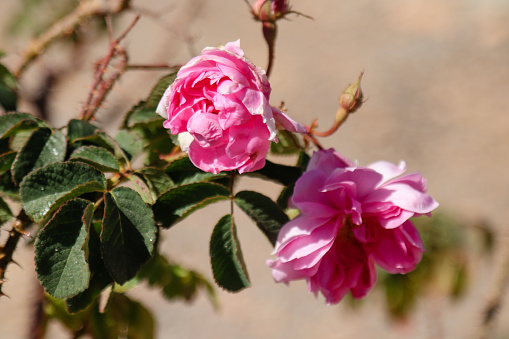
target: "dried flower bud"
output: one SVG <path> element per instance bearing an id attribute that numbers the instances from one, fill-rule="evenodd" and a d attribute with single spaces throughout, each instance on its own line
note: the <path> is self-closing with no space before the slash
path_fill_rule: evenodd
<path id="1" fill-rule="evenodd" d="M 339 99 L 339 103 L 341 107 L 350 113 L 354 112 L 362 105 L 363 101 L 363 94 L 361 89 L 360 84 L 363 74 L 363 71 L 359 77 L 357 81 L 353 84 L 347 87 L 342 94 Z"/>
<path id="2" fill-rule="evenodd" d="M 256 0 L 253 6 L 252 10 L 253 14 L 257 20 L 262 21 L 266 21 L 273 22 L 281 18 L 286 14 L 290 12 L 288 4 L 288 0 Z"/>

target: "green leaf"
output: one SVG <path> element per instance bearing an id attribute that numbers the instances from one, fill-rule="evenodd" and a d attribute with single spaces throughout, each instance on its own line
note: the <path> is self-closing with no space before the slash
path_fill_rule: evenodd
<path id="1" fill-rule="evenodd" d="M 236 292 L 250 286 L 249 279 L 236 233 L 236 227 L 231 215 L 225 215 L 216 225 L 213 230 L 210 242 L 210 255 L 213 274 L 215 280 L 218 285 L 228 291 L 232 292 Z"/>
<path id="2" fill-rule="evenodd" d="M 145 125 L 152 124 L 161 126 L 165 119 L 161 116 L 155 112 L 155 108 L 151 107 L 145 107 L 143 101 L 140 105 L 136 106 L 133 110 L 133 112 L 129 114 L 129 117 L 126 123 L 126 127 L 131 128 L 135 127 L 137 125 Z"/>
<path id="3" fill-rule="evenodd" d="M 113 283 L 113 281 L 110 276 L 107 272 L 100 271 L 98 272 L 92 272 L 92 276 L 90 280 L 89 287 L 82 292 L 66 300 L 66 307 L 69 313 L 76 313 L 83 310 L 93 303 L 93 302 L 107 286 Z"/>
<path id="4" fill-rule="evenodd" d="M 0 64 L 0 105 L 7 111 L 15 111 L 17 108 L 17 91 L 18 87 L 16 79 L 3 64 Z"/>
<path id="5" fill-rule="evenodd" d="M 141 197 L 145 203 L 149 205 L 153 205 L 155 202 L 157 198 L 154 198 L 150 188 L 147 183 L 143 180 L 143 178 L 137 175 L 134 174 L 129 176 L 129 179 L 132 183 L 135 190 Z"/>
<path id="6" fill-rule="evenodd" d="M 145 167 L 135 172 L 136 175 L 141 175 L 154 194 L 154 201 L 162 194 L 175 186 L 174 182 L 170 178 L 165 172 L 159 169 L 150 167 Z"/>
<path id="7" fill-rule="evenodd" d="M 110 297 L 109 304 L 106 310 L 106 316 L 110 318 L 107 323 L 111 326 L 117 327 L 118 334 L 112 337 L 117 338 L 140 339 L 153 339 L 155 336 L 155 323 L 150 311 L 144 307 L 141 303 L 129 299 L 126 295 L 113 292 Z M 99 333 L 95 335 L 103 335 L 103 330 Z"/>
<path id="8" fill-rule="evenodd" d="M 303 147 L 301 146 L 300 142 L 295 133 L 290 132 L 285 130 L 277 130 L 278 143 L 270 143 L 270 149 L 271 153 L 281 155 L 286 155 L 295 154 L 302 150 Z"/>
<path id="9" fill-rule="evenodd" d="M 20 185 L 20 194 L 26 214 L 36 222 L 41 221 L 46 214 L 54 210 L 65 202 L 84 193 L 98 191 L 102 191 L 106 189 L 106 180 L 103 174 L 89 165 L 77 162 L 61 162 L 50 164 L 32 172 L 25 177 Z"/>
<path id="10" fill-rule="evenodd" d="M 26 143 L 17 155 L 12 167 L 13 178 L 18 185 L 26 175 L 32 171 L 48 164 L 64 160 L 66 152 L 66 140 L 64 135 L 58 131 L 52 133 L 51 129 L 47 128 L 39 128 L 32 134 Z"/>
<path id="11" fill-rule="evenodd" d="M 266 160 L 266 165 L 262 169 L 252 172 L 245 174 L 252 176 L 262 176 L 262 177 L 279 183 L 286 186 L 290 185 L 296 182 L 303 172 L 303 169 L 299 167 L 283 165 L 274 163 L 270 161 Z"/>
<path id="12" fill-rule="evenodd" d="M 153 207 L 154 214 L 156 221 L 164 227 L 170 227 L 176 222 L 181 220 L 196 210 L 217 201 L 229 199 L 230 191 L 223 186 L 213 183 L 194 183 L 176 187 L 161 195 Z"/>
<path id="13" fill-rule="evenodd" d="M 2 225 L 7 222 L 11 220 L 13 216 L 12 212 L 9 206 L 4 200 L 0 198 L 0 225 Z"/>
<path id="14" fill-rule="evenodd" d="M 199 182 L 204 182 L 224 178 L 229 174 L 222 172 L 218 174 L 214 174 L 200 170 L 193 164 L 187 156 L 176 160 L 170 163 L 164 170 L 169 176 L 175 184 L 182 185 Z"/>
<path id="15" fill-rule="evenodd" d="M 94 135 L 99 129 L 95 126 L 87 122 L 81 120 L 73 119 L 70 120 L 67 128 L 68 130 L 68 137 L 71 143 L 74 143 L 78 139 L 80 139 Z"/>
<path id="16" fill-rule="evenodd" d="M 115 140 L 120 146 L 127 154 L 130 159 L 141 153 L 143 150 L 144 145 L 142 137 L 137 133 L 126 130 L 120 130 L 115 137 Z"/>
<path id="17" fill-rule="evenodd" d="M 90 164 L 94 167 L 103 172 L 119 172 L 120 168 L 119 162 L 112 153 L 104 148 L 95 146 L 82 146 L 74 151 L 71 155 L 70 160 L 72 159 Z"/>
<path id="18" fill-rule="evenodd" d="M 202 275 L 195 271 L 186 269 L 179 265 L 171 263 L 164 257 L 157 253 L 141 270 L 137 277 L 147 280 L 149 285 L 161 288 L 163 294 L 168 300 L 183 299 L 186 301 L 192 301 L 197 295 L 198 289 L 204 289 L 207 293 L 210 300 L 215 307 L 217 306 L 217 301 L 213 287 Z"/>
<path id="19" fill-rule="evenodd" d="M 236 194 L 234 201 L 256 224 L 259 228 L 268 238 L 272 245 L 276 243 L 279 231 L 283 225 L 290 220 L 280 207 L 269 198 L 259 193 L 252 191 L 241 191 Z"/>
<path id="20" fill-rule="evenodd" d="M 286 187 L 284 187 L 277 199 L 277 205 L 283 209 L 284 210 L 288 209 L 289 208 L 288 203 L 290 199 L 293 195 L 295 184 L 293 184 Z"/>
<path id="21" fill-rule="evenodd" d="M 29 114 L 25 113 L 13 113 L 0 116 L 0 139 L 10 136 L 22 130 L 26 130 L 33 129 L 39 127 L 43 127 L 47 126 L 45 122 Z"/>
<path id="22" fill-rule="evenodd" d="M 161 170 L 154 168 L 147 167 L 137 171 L 130 176 L 129 177 L 133 184 L 135 189 L 140 195 L 147 204 L 153 205 L 159 196 L 163 193 L 167 191 L 174 186 L 172 180 Z"/>
<path id="23" fill-rule="evenodd" d="M 158 105 L 163 95 L 166 90 L 177 77 L 177 71 L 172 73 L 161 77 L 157 83 L 152 89 L 146 101 L 145 107 L 149 108 L 157 108 Z"/>
<path id="24" fill-rule="evenodd" d="M 101 250 L 106 268 L 115 282 L 122 284 L 134 277 L 140 269 L 152 256 L 157 235 L 157 230 L 152 212 L 139 195 L 132 189 L 125 187 L 118 187 L 109 192 L 105 193 L 104 197 L 105 205 L 103 223 L 101 235 Z"/>
<path id="25" fill-rule="evenodd" d="M 130 158 L 128 156 L 117 142 L 111 137 L 107 134 L 101 131 L 97 130 L 95 134 L 85 137 L 74 140 L 73 146 L 77 148 L 86 145 L 93 145 L 98 146 L 104 148 L 113 154 L 118 159 L 123 161 L 128 162 Z"/>
<path id="26" fill-rule="evenodd" d="M 9 138 L 9 146 L 12 151 L 19 152 L 23 148 L 34 132 L 35 131 L 35 127 L 27 130 L 19 130 Z"/>
<path id="27" fill-rule="evenodd" d="M 17 152 L 11 151 L 7 152 L 0 155 L 0 173 L 3 173 L 10 170 L 16 156 Z"/>
<path id="28" fill-rule="evenodd" d="M 0 195 L 16 201 L 20 201 L 19 192 L 19 188 L 15 185 L 13 181 L 11 171 L 7 171 L 2 174 L 0 174 Z"/>
<path id="29" fill-rule="evenodd" d="M 41 283 L 49 294 L 57 298 L 69 298 L 85 290 L 89 285 L 90 273 L 83 248 L 92 217 L 93 209 L 93 204 L 87 200 L 79 199 L 70 200 L 58 210 L 53 217 L 39 233 L 35 243 L 35 261 L 37 274 Z"/>

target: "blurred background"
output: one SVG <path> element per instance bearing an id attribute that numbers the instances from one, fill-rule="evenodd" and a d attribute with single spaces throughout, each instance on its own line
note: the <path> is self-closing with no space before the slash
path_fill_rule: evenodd
<path id="1" fill-rule="evenodd" d="M 482 323 L 483 313 L 508 255 L 509 185 L 509 95 L 509 1 L 499 0 L 405 0 L 308 1 L 291 0 L 292 9 L 314 18 L 292 15 L 278 22 L 275 63 L 270 79 L 272 88 L 271 103 L 277 107 L 283 100 L 290 116 L 307 125 L 316 117 L 321 131 L 331 126 L 341 92 L 365 70 L 362 86 L 366 102 L 335 135 L 320 140 L 362 165 L 383 159 L 393 162 L 405 160 L 410 171 L 420 171 L 428 180 L 428 192 L 441 204 L 433 220 L 419 220 L 429 250 L 420 270 L 410 279 L 380 275 L 377 288 L 361 303 L 346 300 L 335 306 L 326 306 L 322 298 L 308 294 L 305 283 L 275 284 L 265 263 L 273 249 L 248 218 L 237 212 L 236 224 L 253 287 L 234 295 L 216 288 L 220 307 L 216 311 L 205 295 L 199 295 L 192 303 L 168 302 L 157 292 L 143 285 L 128 293 L 152 311 L 156 321 L 157 338 L 372 338 L 476 338 Z M 133 64 L 184 64 L 207 46 L 216 46 L 239 39 L 246 56 L 263 69 L 267 64 L 267 50 L 259 22 L 255 22 L 243 0 L 132 0 L 130 9 L 113 18 L 115 36 L 120 35 L 138 13 L 143 16 L 122 43 Z M 109 46 L 103 19 L 85 22 L 72 36 L 53 45 L 27 69 L 20 82 L 20 110 L 44 117 L 57 127 L 77 116 L 92 84 L 94 65 L 104 57 Z M 7 53 L 1 62 L 12 70 L 20 64 L 20 55 L 32 37 L 75 8 L 79 1 L 63 0 L 2 0 L 0 7 L 0 49 Z M 34 300 L 40 292 L 34 271 L 32 246 L 21 245 L 14 258 L 20 266 L 10 265 L 4 292 L 10 297 L 0 299 L 0 336 L 7 339 L 26 338 L 34 310 Z M 162 235 L 161 252 L 212 280 L 207 247 L 213 226 L 230 206 L 218 204 L 198 212 Z M 106 131 L 116 131 L 126 111 L 149 93 L 156 80 L 168 71 L 134 70 L 124 74 L 96 116 L 98 124 Z M 492 333 L 492 338 L 509 338 L 509 297 L 504 297 Z M 56 322 L 49 329 L 49 338 L 69 338 L 69 334 Z M 277 197 L 278 187 L 267 182 L 262 188 L 270 197 Z M 242 187 L 260 187 L 260 181 L 244 180 Z"/>

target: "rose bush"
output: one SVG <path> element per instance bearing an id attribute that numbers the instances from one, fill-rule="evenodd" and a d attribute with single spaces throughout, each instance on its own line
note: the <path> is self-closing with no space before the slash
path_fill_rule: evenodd
<path id="1" fill-rule="evenodd" d="M 429 213 L 438 206 L 437 202 L 426 193 L 426 181 L 417 173 L 400 176 L 406 169 L 403 161 L 399 166 L 386 162 L 378 162 L 365 167 L 357 166 L 333 150 L 315 151 L 303 176 L 296 182 L 292 202 L 302 213 L 281 228 L 274 252 L 277 258 L 266 263 L 273 269 L 273 277 L 278 282 L 288 282 L 299 279 L 307 279 L 309 291 L 323 294 L 328 303 L 338 303 L 350 290 L 354 298 L 364 297 L 372 288 L 376 280 L 375 263 L 390 273 L 406 273 L 414 269 L 422 257 L 424 249 L 418 232 L 409 218 Z"/>
<path id="2" fill-rule="evenodd" d="M 265 156 L 269 149 L 271 141 L 277 142 L 276 129 L 280 128 L 295 132 L 306 133 L 305 127 L 294 121 L 282 112 L 269 105 L 270 85 L 264 71 L 245 58 L 238 40 L 219 48 L 205 48 L 200 55 L 191 60 L 179 70 L 176 80 L 167 89 L 157 109 L 157 113 L 167 119 L 163 126 L 170 129 L 172 134 L 179 135 L 179 142 L 182 149 L 187 152 L 193 164 L 204 171 L 215 173 L 238 169 L 239 173 L 255 171 L 263 167 L 265 163 Z"/>

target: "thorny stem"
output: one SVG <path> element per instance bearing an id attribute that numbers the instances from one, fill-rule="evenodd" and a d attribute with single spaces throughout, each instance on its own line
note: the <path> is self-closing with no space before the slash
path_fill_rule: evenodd
<path id="1" fill-rule="evenodd" d="M 4 246 L 0 247 L 0 296 L 5 295 L 2 291 L 2 287 L 4 282 L 7 267 L 12 261 L 13 254 L 17 246 L 18 242 L 22 235 L 26 235 L 25 228 L 29 225 L 30 221 L 28 217 L 22 209 L 14 223 L 11 230 L 9 232 L 9 236 Z"/>
<path id="2" fill-rule="evenodd" d="M 130 0 L 112 0 L 108 1 L 100 0 L 86 0 L 80 2 L 79 6 L 72 12 L 57 22 L 39 36 L 30 42 L 26 49 L 21 55 L 22 59 L 21 63 L 13 73 L 18 79 L 30 64 L 39 56 L 44 52 L 47 47 L 58 39 L 70 35 L 76 27 L 87 19 L 94 16 L 104 16 L 118 13 L 128 8 Z"/>
<path id="3" fill-rule="evenodd" d="M 108 52 L 100 64 L 96 72 L 94 82 L 89 92 L 87 99 L 84 104 L 81 113 L 81 118 L 83 121 L 87 121 L 91 120 L 109 92 L 110 92 L 114 84 L 125 70 L 127 65 L 127 54 L 119 45 L 120 42 L 134 26 L 141 16 L 136 16 L 132 23 L 128 27 L 118 38 L 110 42 Z M 110 75 L 105 80 L 103 77 L 107 71 L 107 68 L 117 56 L 119 60 L 119 64 L 115 66 L 116 69 L 112 71 Z M 111 23 L 110 22 L 107 18 L 107 23 Z"/>
<path id="4" fill-rule="evenodd" d="M 496 317 L 500 310 L 505 293 L 507 290 L 509 282 L 509 250 L 506 246 L 506 252 L 503 257 L 503 261 L 501 266 L 501 270 L 491 292 L 491 296 L 489 298 L 482 315 L 482 322 L 478 338 L 481 339 L 486 339 L 490 337 L 490 333 L 494 323 Z"/>

